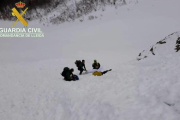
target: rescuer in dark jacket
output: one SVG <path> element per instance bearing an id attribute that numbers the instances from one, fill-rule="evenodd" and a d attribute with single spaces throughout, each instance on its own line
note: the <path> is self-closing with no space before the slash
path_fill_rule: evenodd
<path id="1" fill-rule="evenodd" d="M 99 69 L 100 67 L 100 63 L 97 62 L 97 60 L 94 60 L 94 63 L 92 65 L 93 69 Z"/>
<path id="2" fill-rule="evenodd" d="M 76 60 L 75 63 L 78 68 L 79 72 L 80 71 L 79 75 L 81 75 L 84 70 L 87 71 L 85 65 L 85 60 L 82 60 L 82 63 L 80 60 Z"/>
<path id="3" fill-rule="evenodd" d="M 74 68 L 70 69 L 67 67 L 66 66 L 61 74 L 64 78 L 64 80 L 69 81 L 74 80 L 74 74 L 73 76 L 74 69 L 72 69 Z"/>

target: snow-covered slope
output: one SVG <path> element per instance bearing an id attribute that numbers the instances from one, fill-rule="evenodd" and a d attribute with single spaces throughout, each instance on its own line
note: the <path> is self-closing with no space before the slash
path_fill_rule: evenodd
<path id="1" fill-rule="evenodd" d="M 147 50 L 143 50 L 139 55 L 137 59 L 138 60 L 144 59 L 148 57 L 156 56 L 167 57 L 172 56 L 176 53 L 177 54 L 176 52 L 178 52 L 180 48 L 180 33 L 178 32 L 174 32 L 176 33 L 173 33 L 166 37 L 162 40 L 161 40 L 154 45 L 152 46 Z"/>
<path id="2" fill-rule="evenodd" d="M 101 77 L 96 77 L 89 74 L 81 76 L 79 81 L 67 82 L 62 80 L 61 76 L 59 76 L 60 66 L 67 65 L 67 61 L 60 60 L 42 61 L 32 63 L 28 63 L 1 65 L 0 72 L 1 70 L 1 100 L 0 98 L 1 111 L 0 115 L 2 119 L 7 120 L 16 118 L 21 120 L 25 119 L 32 120 L 32 119 L 37 120 L 62 120 L 113 120 L 111 119 L 120 120 L 131 120 L 135 119 L 142 120 L 180 120 L 180 98 L 179 87 L 180 83 L 179 80 L 180 76 L 179 71 L 180 66 L 179 61 L 180 59 L 179 52 L 167 58 L 159 57 L 155 59 L 148 59 L 141 61 L 124 64 L 117 64 L 113 67 L 113 71 L 108 73 Z M 105 65 L 106 69 L 113 66 Z M 74 74 L 78 74 L 77 70 Z"/>
<path id="3" fill-rule="evenodd" d="M 140 0 L 138 4 L 125 6 L 117 9 L 107 7 L 106 11 L 93 13 L 91 15 L 97 15 L 102 16 L 92 21 L 79 22 L 79 19 L 73 22 L 62 24 L 58 26 L 52 26 L 46 27 L 34 21 L 29 23 L 29 27 L 40 27 L 45 34 L 45 38 L 0 38 L 0 119 L 5 120 L 179 120 L 180 118 L 180 87 L 180 77 L 179 70 L 180 66 L 179 59 L 180 61 L 179 53 L 174 50 L 176 42 L 179 36 L 179 32 L 165 38 L 166 44 L 156 44 L 155 56 L 148 50 L 142 53 L 142 59 L 144 55 L 148 55 L 147 59 L 136 61 L 136 58 L 139 52 L 154 44 L 169 34 L 175 31 L 179 31 L 180 26 L 179 22 L 180 18 L 178 15 L 180 10 L 179 6 L 180 0 L 150 0 Z M 96 77 L 89 74 L 80 76 L 80 81 L 65 82 L 59 74 L 65 66 L 75 68 L 74 62 L 76 59 L 85 59 L 87 70 L 92 69 L 91 65 L 94 59 L 97 59 L 106 70 L 112 68 L 112 71 L 100 77 Z M 14 23 L 8 22 L 0 21 L 0 26 L 5 28 L 10 26 Z M 22 26 L 19 22 L 15 27 Z M 79 72 L 75 69 L 75 75 Z"/>

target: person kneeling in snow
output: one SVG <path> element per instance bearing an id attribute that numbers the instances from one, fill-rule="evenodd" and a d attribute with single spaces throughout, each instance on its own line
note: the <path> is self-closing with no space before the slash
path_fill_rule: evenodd
<path id="1" fill-rule="evenodd" d="M 69 81 L 73 81 L 71 80 L 75 81 L 80 79 L 79 78 L 78 76 L 73 74 L 74 70 L 73 68 L 71 69 L 70 69 L 67 67 L 66 66 L 61 74 L 64 78 L 64 80 Z"/>
<path id="2" fill-rule="evenodd" d="M 93 75 L 96 76 L 102 76 L 102 75 L 107 73 L 108 72 L 112 70 L 111 68 L 110 70 L 108 70 L 101 72 L 102 71 L 97 71 L 93 72 Z"/>
<path id="3" fill-rule="evenodd" d="M 93 69 L 99 69 L 100 67 L 100 63 L 97 62 L 97 60 L 94 60 L 94 63 L 92 65 Z"/>
<path id="4" fill-rule="evenodd" d="M 73 76 L 74 69 L 72 69 L 74 68 L 70 69 L 67 67 L 66 66 L 61 74 L 64 78 L 64 80 L 69 81 L 74 80 L 74 74 Z"/>

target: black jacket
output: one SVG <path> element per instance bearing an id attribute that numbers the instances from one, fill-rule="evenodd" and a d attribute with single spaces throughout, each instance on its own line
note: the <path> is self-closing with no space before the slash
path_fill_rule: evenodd
<path id="1" fill-rule="evenodd" d="M 65 80 L 71 80 L 71 78 L 73 75 L 73 74 L 70 70 L 66 72 L 65 77 L 64 75 Z"/>
<path id="2" fill-rule="evenodd" d="M 83 62 L 82 65 L 82 69 L 84 66 L 85 71 L 86 69 L 85 64 Z"/>
<path id="3" fill-rule="evenodd" d="M 92 65 L 93 69 L 99 69 L 100 67 L 100 63 L 93 63 Z"/>
<path id="4" fill-rule="evenodd" d="M 84 66 L 85 71 L 86 69 L 85 64 L 79 61 L 77 64 L 78 70 L 82 70 Z"/>

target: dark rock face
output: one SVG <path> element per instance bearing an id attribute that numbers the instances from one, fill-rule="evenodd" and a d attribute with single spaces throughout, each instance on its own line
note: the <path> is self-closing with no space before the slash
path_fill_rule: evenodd
<path id="1" fill-rule="evenodd" d="M 150 50 L 153 55 L 155 55 L 154 51 L 152 50 L 154 50 L 152 46 L 152 48 Z"/>
<path id="2" fill-rule="evenodd" d="M 177 53 L 180 49 L 180 38 L 179 36 L 176 42 L 176 46 L 175 49 Z"/>
<path id="3" fill-rule="evenodd" d="M 165 41 L 161 41 L 157 42 L 157 44 L 165 44 L 167 42 Z"/>
<path id="4" fill-rule="evenodd" d="M 180 44 L 180 38 L 179 36 L 176 42 L 176 44 Z"/>

